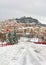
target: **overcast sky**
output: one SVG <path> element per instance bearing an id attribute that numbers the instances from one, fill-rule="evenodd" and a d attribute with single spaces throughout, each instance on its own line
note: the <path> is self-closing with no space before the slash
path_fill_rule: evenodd
<path id="1" fill-rule="evenodd" d="M 0 0 L 0 20 L 3 20 L 11 18 L 15 18 L 23 16 L 30 16 L 34 18 L 36 18 L 41 22 L 45 24 L 46 22 L 46 0 Z"/>

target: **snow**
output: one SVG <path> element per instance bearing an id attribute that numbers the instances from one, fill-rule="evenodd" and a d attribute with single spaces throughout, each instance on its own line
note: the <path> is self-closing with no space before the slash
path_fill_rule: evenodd
<path id="1" fill-rule="evenodd" d="M 7 42 L 6 41 L 2 42 L 0 40 L 0 44 L 7 44 Z"/>
<path id="2" fill-rule="evenodd" d="M 34 27 L 23 27 L 21 28 L 17 28 L 20 29 L 29 29 L 27 28 L 31 29 Z"/>
<path id="3" fill-rule="evenodd" d="M 43 41 L 41 39 L 37 38 L 31 38 L 31 42 L 38 42 Z"/>
<path id="4" fill-rule="evenodd" d="M 41 43 L 41 45 L 37 44 L 35 44 L 32 42 L 27 42 L 28 38 L 21 37 L 18 44 L 11 46 L 0 47 L 0 65 L 46 65 L 46 45 L 42 45 Z"/>
<path id="5" fill-rule="evenodd" d="M 25 42 L 29 39 L 26 37 L 22 37 L 19 39 L 22 39 L 18 41 L 22 42 Z"/>
<path id="6" fill-rule="evenodd" d="M 1 42 L 0 42 L 1 45 L 3 43 Z"/>

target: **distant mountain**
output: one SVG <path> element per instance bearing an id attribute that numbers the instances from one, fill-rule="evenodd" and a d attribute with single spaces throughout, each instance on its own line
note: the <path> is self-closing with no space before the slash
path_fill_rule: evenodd
<path id="1" fill-rule="evenodd" d="M 26 16 L 19 18 L 14 19 L 19 23 L 33 23 L 37 25 L 44 26 L 46 26 L 45 24 L 41 24 L 38 20 L 31 17 L 24 17 Z"/>

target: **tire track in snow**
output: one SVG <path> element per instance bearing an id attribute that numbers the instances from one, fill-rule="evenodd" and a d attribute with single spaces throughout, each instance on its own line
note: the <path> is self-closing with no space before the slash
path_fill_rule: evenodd
<path id="1" fill-rule="evenodd" d="M 19 56 L 18 60 L 14 60 L 15 62 L 15 64 L 13 65 L 25 65 L 26 63 L 26 48 L 24 46 L 24 49 L 21 48 L 17 55 L 17 57 L 19 53 L 20 58 Z M 21 50 L 21 54 L 20 52 Z M 19 49 L 18 48 L 18 50 L 19 50 Z"/>
<path id="2" fill-rule="evenodd" d="M 39 61 L 34 57 L 29 49 L 29 45 L 25 45 L 27 46 L 26 50 L 22 56 L 19 60 L 20 65 L 41 65 Z M 18 63 L 17 65 L 19 65 Z"/>
<path id="3" fill-rule="evenodd" d="M 29 58 L 31 63 L 34 65 L 41 65 L 41 64 L 38 59 L 37 59 L 32 55 L 31 50 L 30 52 L 28 48 L 28 50 Z"/>

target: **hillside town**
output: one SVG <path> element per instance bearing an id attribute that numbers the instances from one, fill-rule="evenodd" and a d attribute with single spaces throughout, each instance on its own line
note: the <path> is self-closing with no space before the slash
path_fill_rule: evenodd
<path id="1" fill-rule="evenodd" d="M 16 20 L 12 19 L 8 19 L 8 20 L 1 22 L 0 23 L 0 39 L 2 39 L 6 40 L 7 33 L 9 32 L 13 33 L 15 31 L 17 35 L 18 36 L 22 36 L 26 35 L 27 36 L 28 34 L 28 37 L 33 38 L 38 38 L 45 42 L 46 40 L 46 26 L 44 26 L 38 25 L 33 22 L 34 23 L 30 22 L 32 23 L 25 23 L 19 22 L 19 24 Z M 2 34 L 2 35 L 1 36 L 1 34 Z"/>
<path id="2" fill-rule="evenodd" d="M 36 25 L 38 24 L 32 23 L 19 23 L 15 20 L 5 20 L 7 21 L 0 22 L 0 65 L 46 65 L 46 26 Z M 38 44 L 35 43 L 38 42 Z M 43 41 L 43 45 L 42 43 Z"/>

